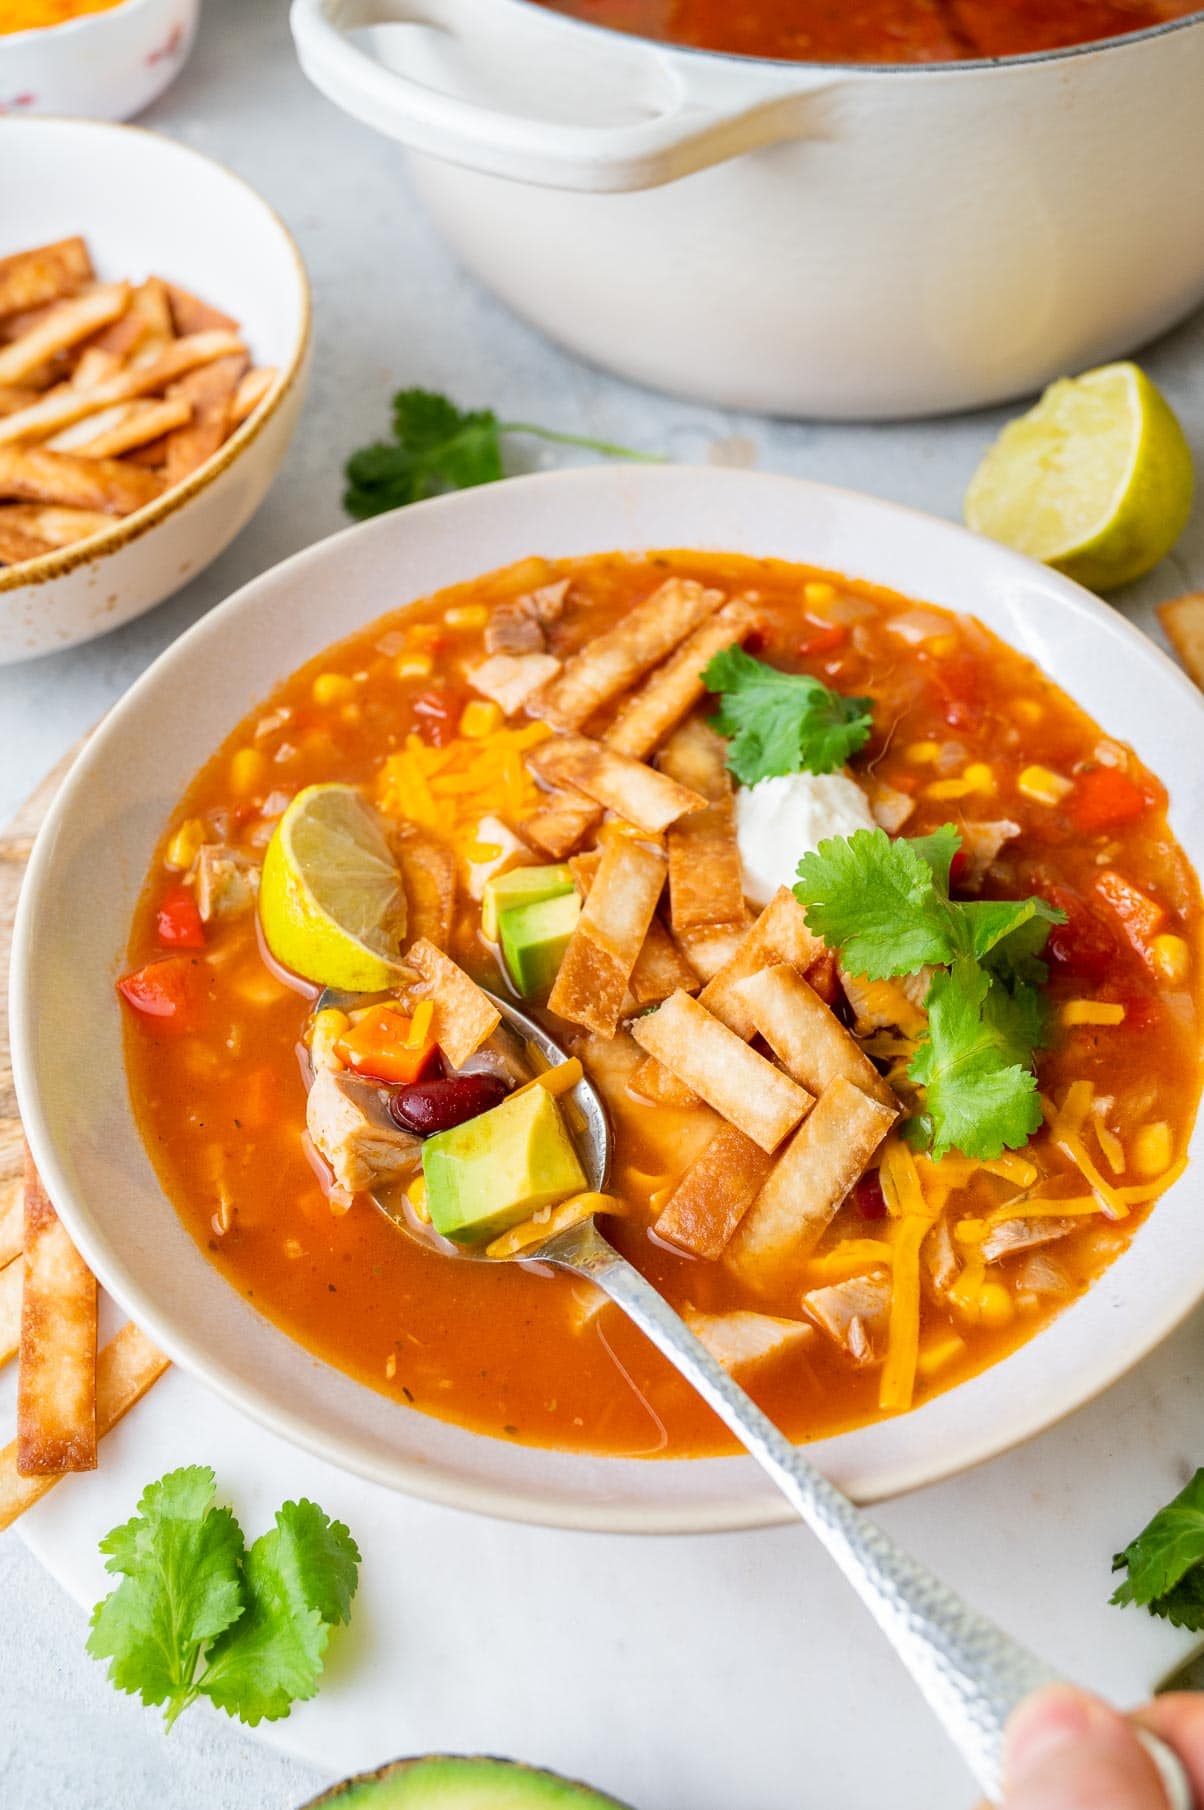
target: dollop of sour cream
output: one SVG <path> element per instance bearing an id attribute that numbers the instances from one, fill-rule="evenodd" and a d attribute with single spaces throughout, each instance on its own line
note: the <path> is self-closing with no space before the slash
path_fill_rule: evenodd
<path id="1" fill-rule="evenodd" d="M 767 778 L 750 787 L 737 787 L 735 798 L 737 833 L 745 896 L 756 906 L 765 906 L 781 885 L 793 886 L 800 858 L 828 837 L 849 835 L 859 829 L 876 827 L 868 802 L 860 786 L 844 772 L 821 775 L 805 773 Z"/>

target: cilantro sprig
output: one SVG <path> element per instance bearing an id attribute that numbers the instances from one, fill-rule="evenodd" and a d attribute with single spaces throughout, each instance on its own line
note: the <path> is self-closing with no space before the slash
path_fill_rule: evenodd
<path id="1" fill-rule="evenodd" d="M 1173 1500 L 1157 1512 L 1137 1537 L 1113 1559 L 1113 1571 L 1125 1570 L 1127 1574 L 1110 1599 L 1114 1605 L 1138 1605 L 1179 1627 L 1198 1632 L 1204 1629 L 1204 1469 L 1197 1469 L 1191 1480 Z"/>
<path id="2" fill-rule="evenodd" d="M 912 1058 L 908 1075 L 923 1091 L 923 1111 L 905 1127 L 910 1141 L 941 1156 L 951 1148 L 983 1161 L 1024 1145 L 1042 1122 L 1033 1063 L 1046 1032 L 1046 1010 L 1039 988 L 1048 976 L 1040 957 L 1050 928 L 1066 918 L 1038 896 L 1016 901 L 955 901 L 949 896 L 950 870 L 961 839 L 954 825 L 948 823 L 924 838 L 891 840 L 880 828 L 829 839 L 800 860 L 795 894 L 806 909 L 808 926 L 839 952 L 848 971 L 877 981 L 933 969 L 926 1001 L 929 1025 Z"/>
<path id="3" fill-rule="evenodd" d="M 729 741 L 727 765 L 741 783 L 750 787 L 762 779 L 807 771 L 823 775 L 839 768 L 867 741 L 872 727 L 872 700 L 835 692 L 811 675 L 786 673 L 762 662 L 735 645 L 714 656 L 701 674 L 708 689 L 721 697 L 712 724 Z"/>
<path id="4" fill-rule="evenodd" d="M 559 444 L 588 449 L 609 457 L 657 463 L 659 458 L 611 443 L 519 422 L 501 422 L 493 410 L 459 410 L 446 396 L 417 387 L 395 393 L 392 404 L 392 438 L 370 444 L 352 454 L 346 463 L 345 509 L 359 520 L 451 490 L 473 487 L 504 477 L 502 436 L 521 433 Z"/>
<path id="5" fill-rule="evenodd" d="M 195 1465 L 169 1473 L 143 1491 L 136 1516 L 100 1541 L 108 1570 L 123 1580 L 93 1611 L 87 1649 L 94 1658 L 109 1660 L 108 1677 L 115 1687 L 164 1710 L 167 1726 L 201 1696 L 250 1726 L 288 1716 L 292 1703 L 315 1695 L 332 1627 L 349 1620 L 361 1556 L 347 1528 L 309 1501 L 285 1502 L 275 1515 L 275 1526 L 248 1547 L 231 1510 L 216 1506 L 214 1472 Z"/>

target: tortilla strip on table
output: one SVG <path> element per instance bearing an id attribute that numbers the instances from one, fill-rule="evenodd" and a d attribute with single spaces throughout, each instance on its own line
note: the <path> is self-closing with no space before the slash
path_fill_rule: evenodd
<path id="1" fill-rule="evenodd" d="M 658 917 L 654 914 L 629 979 L 628 991 L 620 1016 L 630 1017 L 643 1008 L 661 1002 L 677 990 L 696 991 L 699 984 L 698 977 Z M 602 849 L 593 849 L 584 854 L 572 857 L 569 864 L 581 898 L 587 897 L 602 857 Z"/>
<path id="2" fill-rule="evenodd" d="M 723 1125 L 681 1177 L 652 1228 L 659 1237 L 699 1257 L 713 1261 L 721 1255 L 770 1172 L 773 1160 L 758 1144 L 731 1125 Z"/>
<path id="3" fill-rule="evenodd" d="M 234 334 L 216 330 L 169 342 L 151 362 L 126 367 L 102 382 L 86 389 L 65 384 L 26 408 L 0 418 L 0 443 L 45 438 L 110 405 L 160 391 L 188 372 L 217 359 L 246 351 L 241 340 Z"/>
<path id="4" fill-rule="evenodd" d="M 193 370 L 172 386 L 168 398 L 189 403 L 190 420 L 167 435 L 165 478 L 169 486 L 182 482 L 203 464 L 225 441 L 231 430 L 230 414 L 234 396 L 248 366 L 248 355 L 244 352 L 226 356 Z"/>
<path id="5" fill-rule="evenodd" d="M 85 242 L 79 235 L 0 258 L 0 317 L 41 308 L 75 292 L 93 278 L 93 268 Z"/>
<path id="6" fill-rule="evenodd" d="M 125 360 L 165 345 L 176 336 L 165 285 L 158 278 L 150 277 L 133 289 L 128 308 L 122 316 L 98 333 L 91 342 L 92 346 L 116 355 L 118 359 Z"/>
<path id="7" fill-rule="evenodd" d="M 602 738 L 615 750 L 643 760 L 674 730 L 706 690 L 701 673 L 715 655 L 745 638 L 757 624 L 757 611 L 748 601 L 738 598 L 727 604 L 695 630 L 623 705 Z M 693 783 L 674 773 L 684 784 Z"/>
<path id="8" fill-rule="evenodd" d="M 151 472 L 130 467 L 118 460 L 82 458 L 72 454 L 50 452 L 40 448 L 0 446 L 0 497 L 30 500 L 98 511 L 117 516 L 129 514 L 157 498 L 164 488 L 161 479 Z"/>
<path id="9" fill-rule="evenodd" d="M 14 528 L 19 528 L 56 548 L 69 545 L 87 536 L 106 530 L 112 526 L 112 518 L 104 512 L 28 503 L 0 505 L 0 524 Z"/>
<path id="10" fill-rule="evenodd" d="M 579 735 L 564 735 L 541 743 L 526 756 L 528 768 L 552 787 L 579 792 L 649 833 L 657 834 L 685 813 L 704 808 L 705 799 L 641 762 L 613 752 L 603 744 Z"/>
<path id="11" fill-rule="evenodd" d="M 700 996 L 701 1003 L 740 1036 L 750 1041 L 756 1029 L 748 1010 L 736 991 L 736 984 L 769 964 L 785 962 L 803 972 L 824 953 L 825 944 L 807 928 L 804 910 L 788 887 L 781 887 L 744 936 L 733 955 L 708 983 Z"/>
<path id="12" fill-rule="evenodd" d="M 839 1075 L 820 1097 L 813 1110 L 782 1153 L 724 1254 L 724 1261 L 747 1285 L 765 1292 L 779 1292 L 793 1280 L 892 1125 L 898 1113 L 865 1093 Z"/>
<path id="13" fill-rule="evenodd" d="M 820 1097 L 839 1075 L 888 1107 L 896 1104 L 893 1091 L 845 1027 L 794 967 L 783 963 L 764 969 L 736 984 L 735 990 L 753 1022 L 787 1072 Z"/>
<path id="14" fill-rule="evenodd" d="M 35 326 L 0 350 L 0 384 L 19 384 L 58 353 L 74 346 L 123 314 L 129 305 L 132 292 L 128 282 L 99 285 L 85 293 L 62 301 Z"/>
<path id="15" fill-rule="evenodd" d="M 426 984 L 425 993 L 435 1005 L 430 1034 L 453 1069 L 459 1069 L 497 1028 L 502 1015 L 475 982 L 449 957 L 428 940 L 420 940 L 407 950 L 406 961 L 416 968 Z"/>
<path id="16" fill-rule="evenodd" d="M 579 728 L 596 710 L 625 691 L 675 649 L 707 617 L 723 603 L 723 594 L 688 579 L 671 578 L 602 634 L 565 662 L 562 672 L 532 702 L 531 711 L 567 729 Z"/>
<path id="17" fill-rule="evenodd" d="M 10 1260 L 0 1271 L 0 1365 L 6 1363 L 18 1350 L 20 1342 L 22 1299 L 23 1264 L 19 1257 Z"/>
<path id="18" fill-rule="evenodd" d="M 107 1433 L 139 1399 L 166 1369 L 169 1361 L 131 1321 L 99 1352 L 96 1370 L 96 1420 L 98 1436 Z M 8 1527 L 29 1507 L 58 1483 L 64 1473 L 23 1476 L 17 1470 L 17 1441 L 0 1451 L 0 1531 Z"/>
<path id="19" fill-rule="evenodd" d="M 657 1010 L 636 1021 L 631 1028 L 634 1039 L 713 1108 L 766 1151 L 772 1152 L 814 1104 L 812 1095 L 759 1054 L 686 992 L 679 991 Z"/>
<path id="20" fill-rule="evenodd" d="M 498 703 L 506 716 L 514 715 L 523 707 L 528 698 L 560 670 L 560 662 L 553 656 L 545 653 L 533 652 L 514 655 L 505 653 L 493 654 L 467 671 L 466 676 L 473 688 Z"/>
<path id="21" fill-rule="evenodd" d="M 1158 606 L 1157 612 L 1163 628 L 1185 670 L 1198 686 L 1204 689 L 1204 591 L 1187 594 Z"/>
<path id="22" fill-rule="evenodd" d="M 126 405 L 128 411 L 122 420 L 109 429 L 74 444 L 72 449 L 79 457 L 98 458 L 116 457 L 185 426 L 192 417 L 192 404 L 182 395 L 155 402 L 136 402 Z"/>
<path id="23" fill-rule="evenodd" d="M 27 1151 L 25 1165 L 22 1312 L 17 1408 L 17 1469 L 23 1475 L 89 1470 L 96 1467 L 96 1366 L 97 1284 L 58 1218 Z"/>
<path id="24" fill-rule="evenodd" d="M 616 837 L 607 842 L 548 999 L 548 1009 L 603 1036 L 611 1036 L 617 1028 L 629 983 L 664 885 L 665 865 L 662 855 L 628 837 Z"/>

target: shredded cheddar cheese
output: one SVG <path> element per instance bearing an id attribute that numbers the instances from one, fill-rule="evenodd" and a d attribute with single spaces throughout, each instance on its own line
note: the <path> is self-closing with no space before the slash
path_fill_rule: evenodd
<path id="1" fill-rule="evenodd" d="M 461 736 L 442 747 L 431 747 L 414 734 L 407 735 L 403 749 L 385 760 L 377 782 L 377 802 L 386 816 L 408 820 L 448 841 L 462 859 L 471 862 L 481 849 L 478 827 L 484 816 L 493 816 L 514 827 L 538 808 L 543 797 L 524 768 L 522 754 L 552 733 L 547 725 L 536 723 L 515 729 L 501 728 L 479 740 Z"/>
<path id="2" fill-rule="evenodd" d="M 919 1261 L 921 1244 L 931 1226 L 928 1217 L 913 1213 L 901 1220 L 893 1244 L 893 1285 L 890 1310 L 888 1350 L 880 1382 L 879 1405 L 883 1411 L 901 1411 L 910 1407 L 914 1391 L 920 1328 L 920 1284 Z M 919 1196 L 918 1180 L 914 1189 Z"/>

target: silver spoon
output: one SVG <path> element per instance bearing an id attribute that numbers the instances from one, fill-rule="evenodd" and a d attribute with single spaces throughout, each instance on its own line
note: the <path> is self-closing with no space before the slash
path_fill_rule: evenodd
<path id="1" fill-rule="evenodd" d="M 604 1239 L 592 1218 L 525 1248 L 514 1261 L 536 1261 L 572 1272 L 599 1286 L 629 1317 L 696 1390 L 766 1472 L 825 1547 L 887 1637 L 988 1798 L 998 1804 L 1003 1789 L 1003 1733 L 1011 1712 L 1034 1690 L 1063 1681 L 1058 1674 L 895 1545 L 874 1521 L 859 1511 L 756 1406 L 656 1289 Z M 585 1123 L 577 1143 L 591 1190 L 604 1191 L 610 1167 L 612 1133 L 604 1101 L 584 1076 L 571 1092 Z M 1193 1810 L 1194 1800 L 1186 1774 L 1175 1752 L 1146 1730 L 1136 1729 L 1163 1782 L 1169 1810 Z M 566 1061 L 566 1054 L 541 1026 L 502 997 L 488 995 L 506 1022 L 554 1065 Z M 413 1232 L 400 1207 L 373 1195 L 374 1203 L 394 1222 Z M 354 1005 L 356 998 L 327 990 L 317 1007 Z"/>

